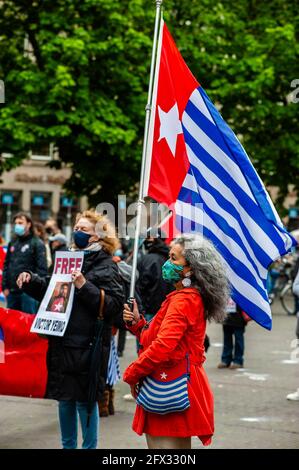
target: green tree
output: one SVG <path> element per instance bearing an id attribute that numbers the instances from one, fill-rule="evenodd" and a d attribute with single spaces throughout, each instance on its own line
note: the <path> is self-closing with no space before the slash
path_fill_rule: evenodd
<path id="1" fill-rule="evenodd" d="M 14 158 L 0 162 L 2 171 L 18 165 L 32 147 L 53 142 L 59 149 L 60 160 L 51 163 L 58 166 L 65 162 L 72 168 L 72 175 L 65 188 L 77 195 L 88 194 L 91 204 L 103 200 L 112 201 L 120 191 L 128 191 L 139 179 L 144 120 L 155 9 L 153 1 L 139 0 L 5 0 L 0 8 L 0 78 L 6 81 L 6 103 L 0 107 L 0 151 L 13 153 Z M 296 3 L 286 5 L 283 0 L 242 0 L 238 2 L 203 0 L 164 0 L 166 21 L 188 65 L 214 101 L 220 105 L 223 116 L 238 135 L 265 183 L 279 185 L 282 197 L 287 191 L 287 183 L 294 183 L 299 188 L 298 132 L 297 128 L 299 105 L 288 101 L 292 80 L 299 78 L 298 59 L 298 15 Z M 24 38 L 30 42 L 34 53 L 24 53 Z"/>

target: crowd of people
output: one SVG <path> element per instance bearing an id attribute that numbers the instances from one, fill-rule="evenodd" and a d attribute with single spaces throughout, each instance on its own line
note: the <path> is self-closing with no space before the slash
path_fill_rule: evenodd
<path id="1" fill-rule="evenodd" d="M 47 359 L 48 377 L 46 397 L 57 400 L 62 446 L 66 449 L 76 448 L 78 417 L 81 424 L 84 448 L 96 448 L 98 441 L 98 419 L 114 413 L 114 386 L 120 378 L 119 357 L 124 355 L 127 331 L 136 336 L 137 359 L 124 371 L 123 380 L 131 386 L 131 392 L 125 399 L 136 399 L 142 387 L 143 379 L 158 370 L 165 376 L 167 371 L 188 359 L 188 384 L 189 406 L 185 411 L 165 414 L 153 413 L 138 405 L 132 427 L 138 435 L 145 433 L 149 448 L 191 448 L 191 436 L 198 436 L 204 445 L 209 444 L 214 431 L 213 412 L 213 396 L 202 365 L 210 342 L 206 332 L 206 321 L 214 320 L 223 324 L 223 350 L 218 368 L 241 369 L 244 363 L 244 331 L 250 317 L 229 296 L 229 286 L 220 256 L 212 244 L 203 238 L 183 236 L 167 244 L 163 231 L 157 230 L 154 237 L 150 232 L 143 241 L 140 252 L 133 310 L 127 306 L 132 269 L 130 265 L 131 254 L 128 245 L 118 239 L 114 228 L 105 216 L 90 210 L 77 215 L 70 245 L 54 219 L 49 219 L 44 224 L 33 221 L 29 214 L 20 211 L 13 219 L 13 236 L 8 245 L 3 269 L 2 288 L 8 308 L 35 315 L 51 278 L 56 251 L 84 251 L 83 269 L 71 273 L 75 291 L 71 315 L 64 337 L 49 336 Z M 57 301 L 64 303 L 66 285 L 61 285 L 59 292 L 51 304 L 54 310 Z M 294 294 L 299 297 L 299 274 L 295 273 Z M 290 399 L 299 400 L 299 389 Z M 98 233 L 99 224 L 105 232 Z M 299 339 L 299 319 L 296 332 Z"/>

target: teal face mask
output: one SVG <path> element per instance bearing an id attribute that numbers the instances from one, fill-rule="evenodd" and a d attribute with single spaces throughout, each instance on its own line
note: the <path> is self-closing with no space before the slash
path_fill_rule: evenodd
<path id="1" fill-rule="evenodd" d="M 169 260 L 168 260 L 163 264 L 162 269 L 162 275 L 163 279 L 174 284 L 174 283 L 178 282 L 181 278 L 181 274 L 184 268 L 184 266 L 180 265 L 176 265 Z"/>
<path id="2" fill-rule="evenodd" d="M 19 224 L 15 224 L 14 227 L 14 232 L 16 235 L 21 237 L 22 236 L 25 234 L 25 227 L 23 225 Z"/>

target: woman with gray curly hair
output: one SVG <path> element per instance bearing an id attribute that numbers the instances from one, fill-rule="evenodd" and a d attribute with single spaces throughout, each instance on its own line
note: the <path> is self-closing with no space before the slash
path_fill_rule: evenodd
<path id="1" fill-rule="evenodd" d="M 203 366 L 205 360 L 204 351 L 204 342 L 207 320 L 219 322 L 224 319 L 228 295 L 228 283 L 220 255 L 211 242 L 200 236 L 183 235 L 172 242 L 169 258 L 162 267 L 163 278 L 175 286 L 175 291 L 170 293 L 151 322 L 147 322 L 139 313 L 135 301 L 133 312 L 125 305 L 123 319 L 130 324 L 129 330 L 137 336 L 141 344 L 138 358 L 126 369 L 123 379 L 130 385 L 132 394 L 137 400 L 137 406 L 133 422 L 133 429 L 138 435 L 146 434 L 147 444 L 150 449 L 176 449 L 191 448 L 191 436 L 198 436 L 204 445 L 210 444 L 214 429 L 213 396 Z M 177 383 L 180 387 L 177 393 Z"/>

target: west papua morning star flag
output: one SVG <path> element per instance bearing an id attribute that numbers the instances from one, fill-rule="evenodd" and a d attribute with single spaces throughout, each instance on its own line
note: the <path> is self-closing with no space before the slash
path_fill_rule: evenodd
<path id="1" fill-rule="evenodd" d="M 156 72 L 154 84 L 152 109 L 145 167 L 145 179 L 142 196 L 148 196 L 171 207 L 174 211 L 176 227 L 181 232 L 199 232 L 212 241 L 222 256 L 231 286 L 233 300 L 258 323 L 269 330 L 272 325 L 271 314 L 266 286 L 268 267 L 273 261 L 287 253 L 297 243 L 284 228 L 269 196 L 244 149 L 233 132 L 225 122 L 185 63 L 162 19 L 158 44 Z"/>
<path id="2" fill-rule="evenodd" d="M 4 308 L 0 308 L 0 395 L 6 395 L 39 398 L 44 398 L 46 393 L 47 375 L 46 357 L 48 346 L 48 341 L 35 334 L 29 332 L 35 315 L 28 314 L 18 311 Z"/>

